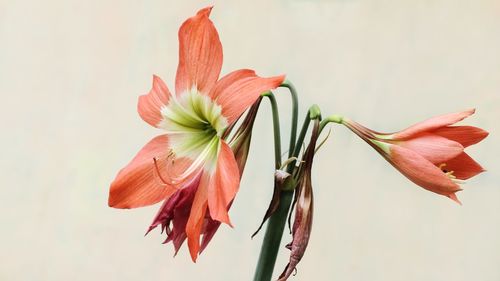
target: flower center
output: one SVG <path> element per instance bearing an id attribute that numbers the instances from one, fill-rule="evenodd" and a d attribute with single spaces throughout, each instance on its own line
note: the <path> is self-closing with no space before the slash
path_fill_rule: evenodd
<path id="1" fill-rule="evenodd" d="M 438 168 L 444 173 L 445 173 L 448 178 L 452 181 L 458 184 L 462 184 L 466 182 L 463 180 L 457 179 L 455 175 L 453 170 L 449 171 L 446 167 L 447 164 L 445 163 L 441 163 L 443 164 L 438 165 Z"/>
<path id="2" fill-rule="evenodd" d="M 187 157 L 193 160 L 193 169 L 197 168 L 203 165 L 211 171 L 215 168 L 218 152 L 220 145 L 220 138 L 228 125 L 227 120 L 222 114 L 221 107 L 217 104 L 209 97 L 202 94 L 193 88 L 189 91 L 184 92 L 178 97 L 172 96 L 169 104 L 160 109 L 163 119 L 159 125 L 164 129 L 169 136 L 170 144 L 172 151 L 176 157 Z"/>

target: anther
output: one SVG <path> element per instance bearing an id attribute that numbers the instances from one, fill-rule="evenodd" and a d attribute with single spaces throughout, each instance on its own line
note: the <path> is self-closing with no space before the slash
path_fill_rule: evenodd
<path id="1" fill-rule="evenodd" d="M 153 157 L 153 160 L 155 168 L 156 174 L 160 180 L 161 181 L 161 185 L 168 186 L 170 185 L 165 181 L 161 175 L 160 171 L 158 166 L 156 157 Z"/>

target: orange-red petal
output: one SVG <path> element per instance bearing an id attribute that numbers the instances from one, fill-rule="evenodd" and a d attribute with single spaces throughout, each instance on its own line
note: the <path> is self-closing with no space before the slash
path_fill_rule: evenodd
<path id="1" fill-rule="evenodd" d="M 208 190 L 208 186 L 210 181 L 210 176 L 208 173 L 204 172 L 200 179 L 200 183 L 196 192 L 189 217 L 186 227 L 186 232 L 188 240 L 188 245 L 191 257 L 195 263 L 200 250 L 200 236 L 202 228 L 204 223 L 204 219 L 207 207 Z"/>
<path id="2" fill-rule="evenodd" d="M 220 79 L 212 90 L 210 95 L 222 108 L 222 114 L 228 119 L 228 123 L 231 124 L 240 117 L 240 115 L 254 103 L 262 93 L 276 88 L 283 82 L 285 77 L 284 75 L 267 78 L 258 77 L 253 70 L 245 69 L 241 69 L 230 73 Z"/>
<path id="3" fill-rule="evenodd" d="M 475 109 L 470 109 L 465 111 L 448 114 L 437 116 L 416 124 L 402 131 L 393 134 L 391 139 L 396 140 L 407 139 L 412 137 L 423 132 L 431 131 L 445 126 L 451 125 L 462 120 L 467 117 L 471 115 L 475 112 Z"/>
<path id="4" fill-rule="evenodd" d="M 211 218 L 218 221 L 231 225 L 228 213 L 228 206 L 235 196 L 238 190 L 240 181 L 239 169 L 233 153 L 230 147 L 223 141 L 221 141 L 221 145 L 217 161 L 217 166 L 215 171 L 210 178 L 210 183 L 208 187 L 208 204 Z"/>
<path id="5" fill-rule="evenodd" d="M 459 143 L 437 135 L 427 133 L 423 133 L 413 138 L 403 141 L 398 144 L 415 152 L 422 156 L 429 161 L 434 164 L 440 164 L 459 155 L 459 154 L 463 152 L 463 146 Z"/>
<path id="6" fill-rule="evenodd" d="M 455 183 L 444 173 L 436 166 L 417 153 L 409 149 L 396 145 L 390 145 L 390 154 L 389 158 L 393 165 L 404 175 L 414 183 L 430 191 L 444 195 L 448 195 L 460 190 L 460 187 Z"/>
<path id="7" fill-rule="evenodd" d="M 488 132 L 476 127 L 470 126 L 445 126 L 447 127 L 442 127 L 436 130 L 432 131 L 432 133 L 460 143 L 463 147 L 467 147 L 471 145 L 475 144 L 481 141 L 488 136 Z"/>
<path id="8" fill-rule="evenodd" d="M 179 38 L 179 63 L 176 78 L 176 94 L 178 95 L 194 86 L 201 92 L 207 94 L 216 82 L 219 76 L 222 65 L 223 55 L 218 33 L 209 17 L 212 7 L 208 7 L 201 10 L 194 16 L 186 20 L 181 26 L 178 34 Z"/>
<path id="9" fill-rule="evenodd" d="M 456 157 L 445 162 L 446 165 L 442 168 L 449 172 L 453 171 L 453 175 L 458 179 L 465 180 L 470 178 L 484 171 L 485 171 L 483 167 L 475 161 L 467 154 L 464 152 Z"/>
<path id="10" fill-rule="evenodd" d="M 155 127 L 159 124 L 162 119 L 161 112 L 161 107 L 167 104 L 170 98 L 171 93 L 166 85 L 159 76 L 154 75 L 153 80 L 152 87 L 148 94 L 140 96 L 138 102 L 137 108 L 140 116 L 144 121 Z"/>
<path id="11" fill-rule="evenodd" d="M 119 208 L 135 208 L 154 204 L 168 197 L 175 192 L 176 189 L 170 186 L 163 185 L 156 174 L 153 159 L 154 157 L 163 158 L 168 152 L 168 139 L 166 135 L 162 135 L 154 138 L 142 148 L 129 164 L 122 169 L 111 184 L 108 202 L 110 207 Z M 159 168 L 164 167 L 164 164 L 160 164 Z M 159 163 L 165 163 L 164 161 Z"/>

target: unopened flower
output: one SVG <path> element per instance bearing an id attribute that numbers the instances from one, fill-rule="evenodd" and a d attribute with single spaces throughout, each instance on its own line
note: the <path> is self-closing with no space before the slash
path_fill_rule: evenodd
<path id="1" fill-rule="evenodd" d="M 405 176 L 416 184 L 428 190 L 448 197 L 460 204 L 455 192 L 462 190 L 458 184 L 484 171 L 482 167 L 463 151 L 465 147 L 481 142 L 489 133 L 477 127 L 467 126 L 451 126 L 473 114 L 476 110 L 472 109 L 466 111 L 438 116 L 416 124 L 404 130 L 391 134 L 381 133 L 368 129 L 353 121 L 344 118 L 341 122 L 368 143 Z"/>
<path id="2" fill-rule="evenodd" d="M 303 156 L 303 163 L 300 165 L 298 173 L 298 184 L 296 188 L 295 199 L 295 215 L 292 230 L 292 241 L 286 247 L 291 251 L 290 255 L 289 262 L 280 276 L 278 281 L 286 281 L 294 271 L 304 254 L 309 241 L 312 228 L 313 216 L 313 192 L 311 180 L 311 173 L 313 160 L 316 148 L 316 144 L 319 133 L 319 120 L 316 119 L 309 144 Z"/>
<path id="3" fill-rule="evenodd" d="M 227 129 L 231 128 L 238 119 L 259 97 L 261 93 L 277 87 L 283 82 L 284 76 L 265 78 L 258 77 L 254 71 L 246 69 L 234 71 L 219 79 L 222 62 L 222 48 L 217 31 L 209 18 L 212 7 L 208 7 L 201 10 L 182 24 L 179 31 L 179 62 L 175 84 L 176 95 L 172 95 L 163 81 L 157 76 L 153 76 L 153 86 L 149 93 L 139 98 L 138 107 L 139 114 L 144 121 L 157 128 L 165 130 L 165 134 L 158 136 L 149 142 L 125 168 L 120 171 L 110 187 L 109 205 L 116 208 L 133 208 L 150 205 L 167 199 L 152 226 L 162 224 L 169 235 L 168 240 L 179 241 L 186 236 L 191 256 L 194 262 L 203 248 L 200 244 L 200 236 L 204 234 L 204 241 L 212 234 L 209 229 L 214 221 L 230 224 L 228 209 L 238 189 L 240 180 L 240 170 L 234 154 L 224 137 Z M 169 228 L 171 222 L 173 227 Z"/>

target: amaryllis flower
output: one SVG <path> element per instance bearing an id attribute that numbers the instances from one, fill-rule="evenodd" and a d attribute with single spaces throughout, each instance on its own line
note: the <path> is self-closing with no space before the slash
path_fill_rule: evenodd
<path id="1" fill-rule="evenodd" d="M 179 62 L 175 84 L 175 95 L 171 94 L 166 85 L 159 77 L 154 76 L 152 88 L 149 93 L 139 98 L 138 111 L 142 119 L 154 127 L 164 130 L 165 134 L 156 137 L 147 144 L 127 166 L 120 171 L 111 185 L 109 199 L 109 205 L 116 208 L 133 208 L 150 205 L 171 198 L 162 207 L 170 212 L 161 212 L 157 215 L 173 217 L 173 228 L 166 230 L 181 234 L 172 236 L 180 240 L 184 234 L 187 238 L 191 256 L 194 262 L 200 251 L 200 235 L 210 236 L 210 220 L 231 224 L 227 210 L 239 187 L 240 172 L 232 150 L 225 140 L 226 132 L 237 120 L 259 97 L 261 93 L 277 87 L 283 82 L 284 76 L 262 78 L 256 75 L 254 71 L 246 69 L 234 71 L 219 79 L 222 63 L 222 48 L 217 31 L 209 18 L 212 7 L 208 7 L 201 10 L 182 24 L 179 31 Z M 169 219 L 159 220 L 170 223 Z M 173 239 L 174 243 L 183 243 Z"/>
<path id="2" fill-rule="evenodd" d="M 298 175 L 298 184 L 296 188 L 295 199 L 295 215 L 292 230 L 292 242 L 291 242 L 285 246 L 291 251 L 290 254 L 289 262 L 280 276 L 278 281 L 286 281 L 294 271 L 304 254 L 309 241 L 312 228 L 313 216 L 313 192 L 311 178 L 312 165 L 314 156 L 316 149 L 316 144 L 319 133 L 319 120 L 315 119 L 314 125 L 310 141 L 303 157 L 303 162 L 299 168 Z"/>
<path id="3" fill-rule="evenodd" d="M 199 178 L 195 178 L 193 182 L 184 188 L 179 190 L 164 202 L 154 219 L 146 234 L 161 224 L 161 231 L 167 233 L 167 238 L 164 243 L 172 241 L 176 255 L 187 236 L 185 230 L 193 202 L 199 183 Z M 249 151 L 251 139 L 251 133 L 260 103 L 261 99 L 260 97 L 249 110 L 244 120 L 228 143 L 234 153 L 240 176 L 240 178 L 243 173 Z M 205 214 L 202 231 L 203 237 L 199 252 L 202 253 L 220 226 L 221 222 L 211 218 L 209 214 Z M 231 203 L 227 207 L 228 211 L 232 204 Z"/>
<path id="4" fill-rule="evenodd" d="M 455 192 L 462 190 L 459 184 L 485 170 L 464 151 L 465 147 L 481 142 L 489 133 L 477 127 L 467 126 L 451 126 L 454 124 L 473 114 L 475 109 L 438 116 L 416 124 L 402 131 L 390 134 L 376 132 L 366 128 L 355 122 L 344 118 L 341 122 L 363 139 L 374 148 L 388 161 L 405 176 L 416 184 L 428 190 L 448 197 L 460 204 Z"/>

